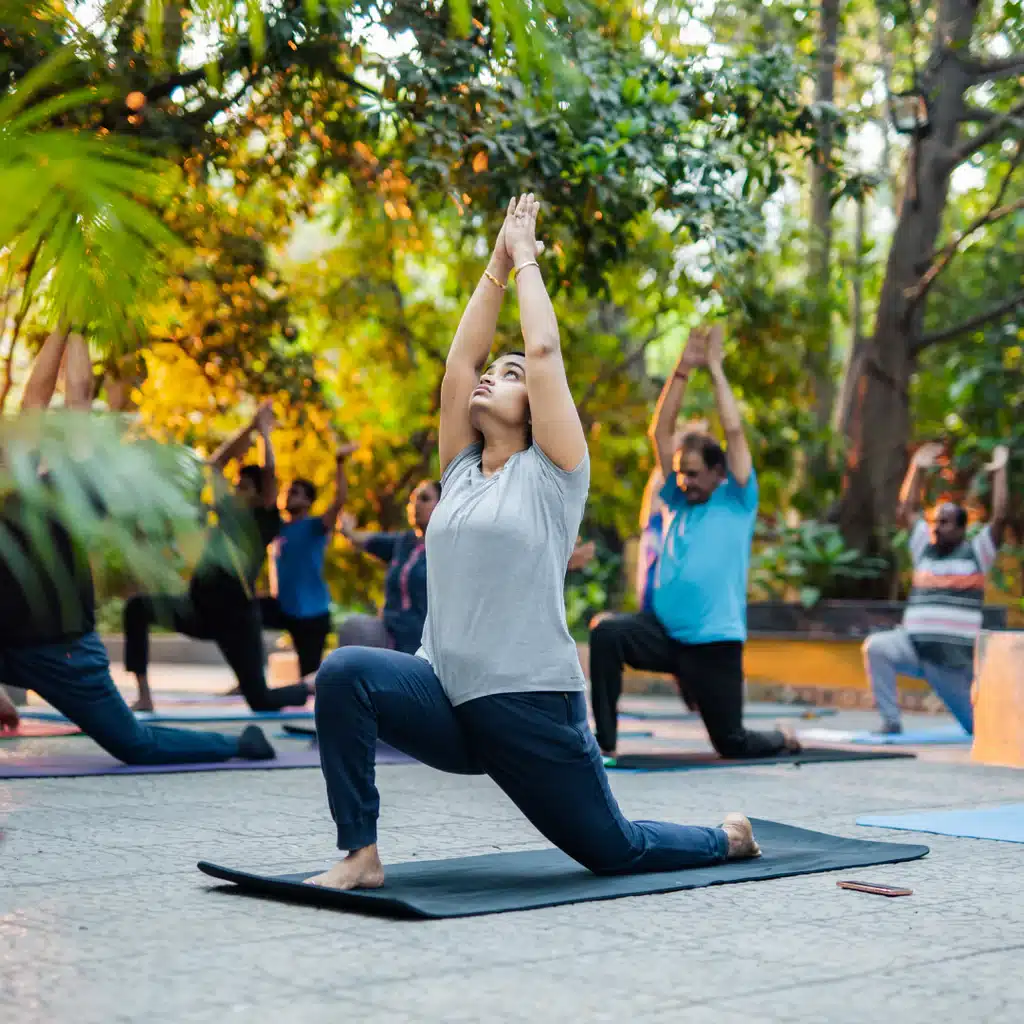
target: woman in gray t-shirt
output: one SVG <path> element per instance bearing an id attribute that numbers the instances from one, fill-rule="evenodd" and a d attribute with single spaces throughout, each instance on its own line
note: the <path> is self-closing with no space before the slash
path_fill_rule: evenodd
<path id="1" fill-rule="evenodd" d="M 584 432 L 566 378 L 555 315 L 540 272 L 535 229 L 539 203 L 527 195 L 511 202 L 488 266 L 465 311 L 448 356 L 442 388 L 439 442 L 443 492 L 426 532 L 428 612 L 418 655 L 360 647 L 341 648 L 327 659 L 317 676 L 316 724 L 329 802 L 344 860 L 309 883 L 341 889 L 379 887 L 385 880 L 375 841 L 380 799 L 374 784 L 375 749 L 379 739 L 442 771 L 490 775 L 542 834 L 577 861 L 597 873 L 637 873 L 706 865 L 759 854 L 748 819 L 730 814 L 721 829 L 626 820 L 611 793 L 599 749 L 588 725 L 584 678 L 565 616 L 563 582 L 587 499 L 589 460 Z M 488 361 L 507 280 L 514 268 L 525 350 Z"/>

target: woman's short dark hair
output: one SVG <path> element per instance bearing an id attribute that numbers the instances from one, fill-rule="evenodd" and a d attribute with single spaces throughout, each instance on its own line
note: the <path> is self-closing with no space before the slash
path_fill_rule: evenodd
<path id="1" fill-rule="evenodd" d="M 427 478 L 419 482 L 414 490 L 418 490 L 424 486 L 429 486 L 433 488 L 437 500 L 439 500 L 441 496 L 441 484 L 440 480 Z"/>
<path id="2" fill-rule="evenodd" d="M 726 458 L 724 450 L 712 436 L 702 433 L 692 433 L 685 436 L 681 445 L 682 450 L 690 452 L 696 452 L 700 454 L 707 469 L 726 471 Z"/>

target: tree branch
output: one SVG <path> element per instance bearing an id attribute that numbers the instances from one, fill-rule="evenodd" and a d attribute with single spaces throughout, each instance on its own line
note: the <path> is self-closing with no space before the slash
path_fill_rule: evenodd
<path id="1" fill-rule="evenodd" d="M 1004 114 L 995 116 L 990 122 L 975 135 L 953 150 L 951 158 L 954 165 L 958 165 L 982 148 L 997 138 L 1008 128 L 1016 126 L 1024 130 L 1024 126 L 1018 125 L 1016 119 L 1024 113 L 1024 98 Z"/>
<path id="2" fill-rule="evenodd" d="M 955 237 L 943 248 L 932 253 L 923 264 L 932 264 L 923 274 L 917 285 L 908 295 L 911 310 L 923 299 L 936 279 L 948 266 L 960 250 L 959 246 L 969 237 L 981 228 L 998 220 L 1024 207 L 1024 198 L 1000 207 L 1009 187 L 1012 179 L 1024 156 L 1024 139 L 1018 145 L 1016 153 L 1004 176 L 997 194 L 990 208 Z"/>
<path id="3" fill-rule="evenodd" d="M 594 396 L 600 384 L 613 375 L 628 369 L 641 359 L 650 345 L 663 335 L 664 331 L 657 326 L 657 317 L 660 313 L 655 316 L 655 325 L 641 341 L 626 355 L 622 361 L 611 366 L 607 366 L 595 376 L 584 395 L 576 405 L 581 412 L 583 416 L 587 405 Z"/>
<path id="4" fill-rule="evenodd" d="M 1015 77 L 1019 74 L 1024 73 L 1024 53 L 1015 53 L 1005 57 L 984 60 L 976 58 L 963 56 L 954 49 L 946 51 L 966 70 L 973 76 L 980 79 L 992 80 Z"/>
<path id="5" fill-rule="evenodd" d="M 954 326 L 919 338 L 913 343 L 913 351 L 915 355 L 932 345 L 947 341 L 974 330 L 1006 315 L 1024 306 L 1024 289 L 1011 297 L 981 313 Z"/>

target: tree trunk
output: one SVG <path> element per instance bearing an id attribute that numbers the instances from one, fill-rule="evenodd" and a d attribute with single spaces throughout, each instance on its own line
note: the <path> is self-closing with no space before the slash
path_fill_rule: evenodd
<path id="1" fill-rule="evenodd" d="M 831 422 L 835 393 L 832 365 L 833 349 L 831 322 L 831 293 L 830 280 L 832 237 L 833 144 L 830 122 L 826 121 L 813 155 L 810 172 L 811 232 L 809 243 L 808 270 L 813 299 L 814 335 L 813 375 L 816 425 L 824 431 Z M 840 0 L 822 0 L 819 16 L 815 101 L 822 107 L 834 104 L 837 49 L 840 20 Z"/>
<path id="2" fill-rule="evenodd" d="M 888 529 L 892 528 L 900 483 L 905 472 L 910 441 L 909 386 L 916 359 L 912 343 L 920 332 L 925 304 L 909 298 L 937 244 L 954 164 L 951 154 L 959 138 L 958 116 L 971 78 L 960 62 L 943 56 L 947 47 L 967 52 L 977 10 L 976 0 L 942 0 L 933 51 L 921 84 L 930 99 L 930 134 L 918 141 L 907 164 L 904 197 L 889 254 L 872 336 L 865 344 L 861 366 L 851 368 L 857 374 L 848 437 L 848 456 L 838 519 L 846 542 L 863 550 L 885 550 Z"/>

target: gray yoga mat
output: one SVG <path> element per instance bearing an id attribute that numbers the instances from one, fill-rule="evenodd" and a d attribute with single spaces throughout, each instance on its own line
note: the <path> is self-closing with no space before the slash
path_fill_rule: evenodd
<path id="1" fill-rule="evenodd" d="M 274 759 L 262 761 L 232 760 L 223 762 L 152 765 L 126 765 L 103 753 L 78 755 L 18 756 L 0 756 L 0 779 L 42 778 L 127 775 L 172 774 L 245 770 L 276 770 L 320 767 L 319 752 L 314 748 L 280 753 Z M 378 765 L 416 763 L 412 758 L 381 743 L 378 747 L 376 761 Z"/>
<path id="2" fill-rule="evenodd" d="M 181 706 L 171 710 L 135 713 L 138 721 L 150 724 L 171 724 L 245 722 L 249 723 L 303 720 L 312 721 L 314 714 L 311 708 L 287 708 L 279 711 L 261 712 L 251 711 L 244 703 L 234 707 L 204 706 Z M 23 711 L 21 718 L 42 721 L 68 723 L 67 719 L 55 709 L 32 709 Z"/>
<path id="3" fill-rule="evenodd" d="M 606 759 L 606 768 L 611 771 L 629 771 L 640 772 L 684 770 L 771 765 L 794 765 L 799 766 L 808 764 L 900 759 L 911 759 L 917 756 L 913 753 L 900 750 L 879 750 L 805 747 L 801 752 L 780 754 L 772 757 L 741 759 L 724 759 L 712 751 L 695 751 L 632 753 L 624 754 L 611 761 Z"/>
<path id="4" fill-rule="evenodd" d="M 929 853 L 926 846 L 847 839 L 755 818 L 753 828 L 764 853 L 761 858 L 669 872 L 620 876 L 598 876 L 588 871 L 556 849 L 493 854 L 444 860 L 404 862 L 387 868 L 385 885 L 380 889 L 343 892 L 306 885 L 304 880 L 319 872 L 273 875 L 235 869 L 200 861 L 197 867 L 209 876 L 237 885 L 244 894 L 396 917 L 443 918 L 480 915 L 631 896 L 657 894 L 717 885 L 857 868 L 919 859 Z"/>
<path id="5" fill-rule="evenodd" d="M 837 709 L 812 706 L 782 705 L 775 707 L 762 705 L 752 706 L 748 705 L 744 709 L 744 719 L 812 719 L 837 715 Z M 701 721 L 699 712 L 685 710 L 675 711 L 641 710 L 636 711 L 620 710 L 619 718 L 646 721 Z"/>

